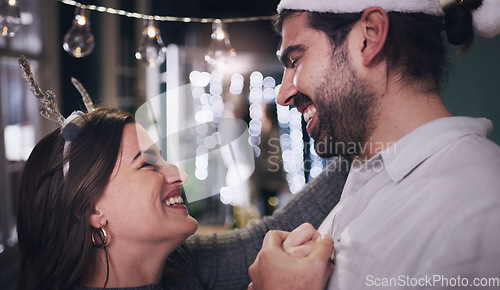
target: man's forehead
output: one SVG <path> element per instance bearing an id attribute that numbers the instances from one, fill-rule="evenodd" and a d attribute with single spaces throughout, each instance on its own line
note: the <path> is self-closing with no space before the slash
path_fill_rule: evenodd
<path id="1" fill-rule="evenodd" d="M 307 30 L 313 30 L 307 26 L 306 23 L 307 18 L 306 13 L 298 13 L 291 15 L 289 15 L 284 19 L 281 32 L 281 36 L 280 53 L 289 46 L 294 44 L 291 43 L 296 40 L 303 34 L 309 33 Z"/>
<path id="2" fill-rule="evenodd" d="M 302 51 L 310 47 L 315 46 L 320 43 L 324 42 L 330 45 L 329 37 L 324 31 L 313 28 L 308 24 L 308 12 L 304 12 L 302 13 L 298 13 L 290 17 L 285 18 L 282 28 L 281 35 L 281 41 L 279 51 L 277 52 L 278 58 L 282 58 L 287 51 L 291 52 L 294 51 Z"/>
<path id="3" fill-rule="evenodd" d="M 283 20 L 282 25 L 281 33 L 282 35 L 291 27 L 303 26 L 305 29 L 307 26 L 307 21 L 309 13 L 307 12 L 302 11 L 298 11 L 293 13 L 287 14 Z"/>

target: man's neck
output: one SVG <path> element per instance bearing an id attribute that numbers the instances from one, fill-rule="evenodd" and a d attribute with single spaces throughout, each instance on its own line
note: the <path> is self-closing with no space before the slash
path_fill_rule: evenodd
<path id="1" fill-rule="evenodd" d="M 428 92 L 416 87 L 416 85 L 409 85 L 403 86 L 399 83 L 389 83 L 388 89 L 384 89 L 379 95 L 378 103 L 375 112 L 375 128 L 365 143 L 363 152 L 358 155 L 365 160 L 369 159 L 394 143 L 415 129 L 427 123 L 440 118 L 452 116 L 442 101 L 439 93 L 435 90 Z"/>

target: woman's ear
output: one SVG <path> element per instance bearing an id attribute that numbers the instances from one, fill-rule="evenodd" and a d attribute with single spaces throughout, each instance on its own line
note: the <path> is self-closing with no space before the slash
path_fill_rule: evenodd
<path id="1" fill-rule="evenodd" d="M 362 42 L 361 49 L 362 47 L 361 54 L 362 62 L 364 66 L 371 66 L 384 47 L 387 38 L 389 27 L 389 19 L 385 10 L 379 7 L 370 7 L 364 11 L 359 22 L 361 25 Z"/>
<path id="2" fill-rule="evenodd" d="M 91 207 L 91 210 L 89 218 L 90 225 L 95 228 L 99 228 L 104 226 L 107 224 L 107 220 L 105 216 L 101 210 L 99 210 L 99 208 L 98 204 L 96 204 Z"/>

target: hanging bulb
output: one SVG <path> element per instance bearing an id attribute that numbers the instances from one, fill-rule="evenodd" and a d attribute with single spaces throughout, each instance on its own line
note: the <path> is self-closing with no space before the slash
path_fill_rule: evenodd
<path id="1" fill-rule="evenodd" d="M 19 28 L 21 24 L 20 10 L 18 6 L 18 0 L 5 0 L 2 4 L 0 8 L 0 19 L 1 35 L 4 37 L 14 37 Z"/>
<path id="2" fill-rule="evenodd" d="M 90 54 L 93 50 L 95 45 L 94 40 L 94 36 L 90 30 L 90 11 L 84 8 L 86 7 L 82 7 L 80 8 L 76 8 L 75 14 L 75 18 L 73 21 L 73 25 L 64 37 L 63 46 L 64 50 L 74 57 L 79 58 L 84 57 Z"/>
<path id="3" fill-rule="evenodd" d="M 161 36 L 160 30 L 157 26 L 156 22 L 150 19 L 151 20 L 145 20 L 144 25 L 144 29 L 142 33 L 142 39 L 137 50 L 135 54 L 136 59 L 140 60 L 145 65 L 154 67 L 163 63 L 165 59 L 166 52 L 166 48 L 163 43 Z"/>
<path id="4" fill-rule="evenodd" d="M 228 34 L 223 30 L 223 24 L 219 18 L 212 24 L 213 32 L 211 35 L 211 40 L 208 49 L 207 53 L 205 57 L 206 62 L 215 67 L 221 68 L 226 65 L 232 57 L 236 56 L 236 53 L 234 49 L 231 45 Z"/>

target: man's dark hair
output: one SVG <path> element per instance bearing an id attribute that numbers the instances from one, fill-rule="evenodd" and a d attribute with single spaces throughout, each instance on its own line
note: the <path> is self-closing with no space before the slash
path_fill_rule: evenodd
<path id="1" fill-rule="evenodd" d="M 480 6 L 482 1 L 474 1 L 477 5 L 466 7 L 455 4 L 446 10 L 445 23 L 442 17 L 428 15 L 423 13 L 409 13 L 389 12 L 389 29 L 387 38 L 381 55 L 386 60 L 388 73 L 392 71 L 398 70 L 403 80 L 422 81 L 432 79 L 439 89 L 445 76 L 445 70 L 447 66 L 446 51 L 441 32 L 446 31 L 449 42 L 455 45 L 460 45 L 462 53 L 472 44 L 473 36 L 471 10 Z M 297 10 L 283 10 L 277 17 L 275 23 L 276 32 L 281 33 L 283 22 L 288 16 L 300 13 L 308 13 L 308 27 L 327 33 L 334 48 L 342 45 L 354 25 L 360 18 L 363 13 L 346 13 L 340 14 L 312 12 Z"/>

